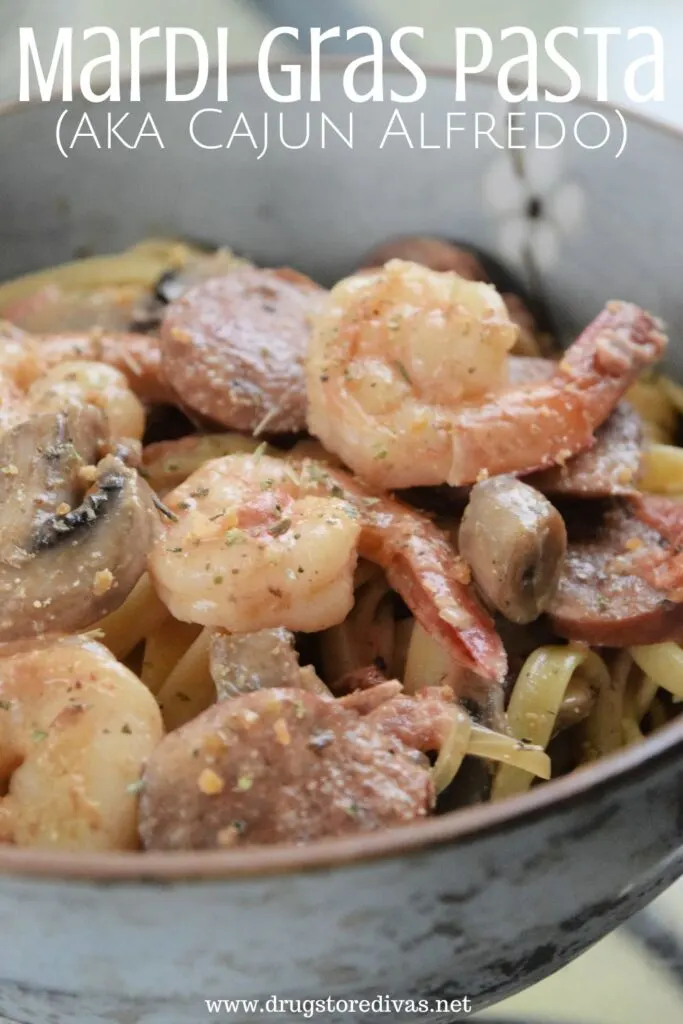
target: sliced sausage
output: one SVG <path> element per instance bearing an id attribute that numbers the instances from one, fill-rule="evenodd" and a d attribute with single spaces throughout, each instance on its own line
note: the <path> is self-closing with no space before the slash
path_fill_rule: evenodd
<path id="1" fill-rule="evenodd" d="M 162 325 L 163 365 L 167 379 L 185 405 L 229 428 L 251 432 L 259 430 L 265 433 L 294 432 L 306 428 L 306 394 L 304 366 L 312 320 L 326 292 L 297 272 L 266 270 L 247 267 L 196 286 L 167 308 Z"/>
<path id="2" fill-rule="evenodd" d="M 378 246 L 365 256 L 361 262 L 363 268 L 383 266 L 391 260 L 396 259 L 417 263 L 438 272 L 454 272 L 467 280 L 489 282 L 489 276 L 476 255 L 443 239 L 423 236 L 407 236 L 391 240 Z"/>
<path id="3" fill-rule="evenodd" d="M 549 608 L 551 623 L 560 636 L 598 646 L 623 647 L 663 642 L 683 635 L 683 573 L 680 550 L 683 533 L 683 504 L 667 499 L 645 497 L 609 505 L 605 511 L 587 515 L 585 505 L 567 517 L 570 541 L 564 567 L 557 592 Z"/>
<path id="4" fill-rule="evenodd" d="M 601 498 L 627 496 L 637 493 L 635 485 L 640 467 L 643 437 L 642 420 L 628 403 L 621 403 L 603 426 L 596 431 L 594 447 L 569 460 L 566 464 L 527 477 L 525 481 L 545 494 L 589 498 Z"/>
<path id="5" fill-rule="evenodd" d="M 115 368 L 125 375 L 131 390 L 145 401 L 156 403 L 172 402 L 174 396 L 162 376 L 160 342 L 156 337 L 138 332 L 107 332 L 98 329 L 86 332 L 62 333 L 34 335 L 35 350 L 47 370 L 64 362 L 78 360 L 102 362 Z"/>
<path id="6" fill-rule="evenodd" d="M 330 688 L 336 696 L 341 697 L 358 692 L 371 691 L 387 681 L 387 677 L 381 669 L 375 665 L 371 665 L 347 672 L 334 681 Z"/>
<path id="7" fill-rule="evenodd" d="M 439 751 L 453 726 L 454 697 L 450 687 L 429 687 L 418 692 L 415 696 L 404 694 L 394 696 L 370 711 L 366 720 L 388 735 L 395 737 L 410 747 L 426 753 L 435 753 Z"/>
<path id="8" fill-rule="evenodd" d="M 147 849 L 200 849 L 257 844 L 304 843 L 321 838 L 371 831 L 422 817 L 433 808 L 434 798 L 429 771 L 422 758 L 334 700 L 302 691 L 278 689 L 255 692 L 214 706 L 183 727 L 169 734 L 152 755 L 144 775 L 138 830 Z"/>
<path id="9" fill-rule="evenodd" d="M 545 497 L 531 487 L 513 477 L 502 476 L 476 484 L 473 488 L 459 529 L 459 551 L 470 567 L 475 581 L 489 602 L 509 620 L 519 623 L 528 623 L 537 618 L 547 607 L 557 586 L 566 549 L 566 530 L 561 516 Z"/>

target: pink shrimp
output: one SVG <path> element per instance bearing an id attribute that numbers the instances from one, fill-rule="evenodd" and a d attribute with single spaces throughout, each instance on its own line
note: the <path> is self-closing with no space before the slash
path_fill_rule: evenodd
<path id="1" fill-rule="evenodd" d="M 348 279 L 333 289 L 317 322 L 309 350 L 307 377 L 310 428 L 326 447 L 371 484 L 386 489 L 447 483 L 453 486 L 471 484 L 483 474 L 527 473 L 561 463 L 592 445 L 595 431 L 607 418 L 641 371 L 660 357 L 666 345 L 661 323 L 635 305 L 611 302 L 567 352 L 549 379 L 510 384 L 510 350 L 518 333 L 493 287 L 395 260 L 376 273 Z"/>
<path id="2" fill-rule="evenodd" d="M 157 403 L 172 403 L 176 400 L 170 388 L 165 382 L 161 368 L 161 349 L 159 339 L 152 335 L 130 332 L 109 332 L 96 328 L 89 331 L 68 333 L 43 334 L 34 336 L 36 349 L 46 368 L 49 369 L 64 361 L 94 361 L 107 364 L 126 375 L 130 389 L 145 401 Z"/>

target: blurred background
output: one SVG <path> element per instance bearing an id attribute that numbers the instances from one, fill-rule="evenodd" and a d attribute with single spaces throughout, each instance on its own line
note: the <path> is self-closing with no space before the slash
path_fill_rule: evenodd
<path id="1" fill-rule="evenodd" d="M 14 100 L 18 89 L 18 27 L 32 25 L 42 47 L 52 46 L 58 26 L 71 25 L 75 30 L 74 67 L 95 55 L 97 51 L 77 41 L 79 33 L 88 26 L 106 25 L 121 33 L 130 26 L 179 26 L 196 28 L 210 41 L 217 25 L 230 26 L 230 54 L 233 61 L 254 60 L 264 33 L 275 25 L 318 26 L 371 24 L 386 34 L 405 24 L 425 27 L 425 41 L 412 50 L 416 60 L 453 65 L 453 26 L 479 26 L 496 37 L 504 26 L 523 25 L 541 35 L 556 25 L 633 27 L 646 24 L 660 29 L 666 44 L 666 100 L 640 107 L 652 117 L 683 127 L 683 9 L 679 0 L 349 0 L 116 0 L 115 4 L 105 0 L 0 0 L 0 100 Z M 670 1024 L 683 1021 L 683 883 L 679 883 L 644 913 L 554 977 L 485 1014 L 480 1018 L 507 1024 L 641 1024 L 649 1020 Z M 634 54 L 624 37 L 610 42 L 610 91 L 614 101 L 629 106 L 622 87 L 623 67 Z M 579 39 L 568 56 L 581 71 L 586 92 L 596 91 L 595 40 Z M 163 68 L 164 54 L 161 41 L 146 43 L 147 69 Z M 541 59 L 541 73 L 549 83 L 558 77 L 551 64 Z M 273 52 L 280 56 L 297 51 L 293 39 Z M 186 63 L 192 63 L 192 45 L 181 54 Z M 513 53 L 497 47 L 499 63 Z"/>

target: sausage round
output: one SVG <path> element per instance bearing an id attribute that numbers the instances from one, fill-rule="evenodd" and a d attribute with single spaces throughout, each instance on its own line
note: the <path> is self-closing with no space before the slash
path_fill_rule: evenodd
<path id="1" fill-rule="evenodd" d="M 145 773 L 140 804 L 139 831 L 145 848 L 175 850 L 258 844 L 303 843 L 320 838 L 369 831 L 406 822 L 428 814 L 434 802 L 430 773 L 422 758 L 334 700 L 298 690 L 273 689 L 254 692 L 214 706 L 183 727 L 169 734 L 152 755 Z"/>
<path id="2" fill-rule="evenodd" d="M 557 635 L 597 646 L 624 647 L 664 642 L 683 636 L 683 590 L 680 585 L 679 547 L 683 524 L 683 504 L 666 499 L 645 497 L 610 505 L 595 522 L 595 513 L 587 515 L 584 504 L 575 516 L 569 516 L 570 543 L 558 589 L 548 609 L 552 625 Z"/>
<path id="3" fill-rule="evenodd" d="M 166 309 L 161 329 L 162 363 L 166 378 L 185 405 L 231 429 L 253 432 L 259 428 L 265 433 L 296 432 L 306 427 L 306 396 L 304 366 L 312 320 L 326 292 L 307 278 L 290 270 L 277 271 L 246 267 L 194 287 Z"/>
<path id="4" fill-rule="evenodd" d="M 383 243 L 371 250 L 361 262 L 362 268 L 382 266 L 394 258 L 416 263 L 438 272 L 454 272 L 467 280 L 489 282 L 489 277 L 478 258 L 472 253 L 445 240 L 433 237 L 421 236 L 405 236 Z"/>
<path id="5" fill-rule="evenodd" d="M 527 482 L 545 494 L 587 498 L 602 498 L 634 495 L 636 491 L 635 485 L 640 467 L 643 435 L 641 418 L 628 403 L 621 403 L 606 422 L 596 431 L 594 447 L 567 461 L 564 466 L 558 466 L 527 477 Z"/>

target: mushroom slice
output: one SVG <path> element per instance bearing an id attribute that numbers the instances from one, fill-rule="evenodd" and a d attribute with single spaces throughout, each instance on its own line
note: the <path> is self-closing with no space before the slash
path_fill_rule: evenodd
<path id="1" fill-rule="evenodd" d="M 509 620 L 523 625 L 535 620 L 548 606 L 557 588 L 567 547 L 566 529 L 560 514 L 542 494 L 513 477 L 501 476 L 477 484 L 473 489 L 459 530 L 459 547 L 461 555 L 469 565 L 476 583 L 488 601 Z"/>
<path id="2" fill-rule="evenodd" d="M 250 265 L 249 261 L 237 256 L 230 249 L 222 248 L 210 253 L 202 253 L 182 266 L 165 272 L 155 285 L 155 298 L 162 307 L 176 301 L 192 288 L 216 277 L 222 277 L 233 271 Z"/>
<path id="3" fill-rule="evenodd" d="M 51 632 L 77 632 L 119 607 L 144 571 L 147 552 L 155 537 L 159 522 L 149 486 L 117 457 L 110 455 L 92 468 L 105 422 L 100 412 L 89 407 L 74 407 L 61 414 L 35 416 L 0 439 L 0 606 L 0 642 Z"/>
<path id="4" fill-rule="evenodd" d="M 229 634 L 223 631 L 217 631 L 213 634 L 210 647 L 210 671 L 216 687 L 219 700 L 234 698 L 246 693 L 281 687 L 298 688 L 329 695 L 328 690 L 311 667 L 300 667 L 293 634 L 282 627 L 245 634 Z"/>
<path id="5" fill-rule="evenodd" d="M 109 435 L 105 414 L 95 407 L 72 404 L 62 412 L 40 414 L 24 420 L 0 438 L 0 562 L 12 561 L 12 547 L 22 548 L 30 529 L 38 527 L 62 504 L 73 504 L 74 488 L 80 469 L 96 462 L 100 448 Z"/>

